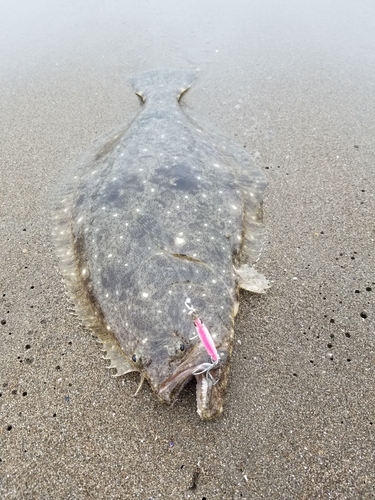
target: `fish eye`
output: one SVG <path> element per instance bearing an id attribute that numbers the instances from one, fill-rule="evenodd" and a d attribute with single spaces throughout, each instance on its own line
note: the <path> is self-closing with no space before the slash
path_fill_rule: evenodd
<path id="1" fill-rule="evenodd" d="M 133 354 L 132 357 L 132 361 L 136 363 L 137 362 L 137 358 L 135 354 Z"/>
<path id="2" fill-rule="evenodd" d="M 181 343 L 179 347 L 181 351 L 184 351 L 185 349 L 185 345 Z"/>

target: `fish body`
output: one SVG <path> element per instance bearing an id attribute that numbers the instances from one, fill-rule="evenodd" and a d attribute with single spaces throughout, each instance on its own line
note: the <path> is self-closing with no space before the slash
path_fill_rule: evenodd
<path id="1" fill-rule="evenodd" d="M 221 413 L 228 377 L 234 332 L 233 325 L 238 306 L 239 286 L 261 292 L 268 286 L 263 277 L 246 265 L 258 259 L 263 241 L 262 200 L 265 183 L 264 177 L 242 150 L 219 135 L 206 131 L 184 112 L 179 103 L 179 98 L 193 83 L 196 75 L 188 71 L 166 70 L 143 73 L 130 80 L 134 90 L 142 98 L 143 106 L 134 120 L 111 137 L 99 148 L 91 152 L 64 183 L 56 210 L 53 234 L 61 264 L 60 268 L 78 316 L 99 337 L 108 360 L 119 376 L 134 371 L 140 372 L 161 400 L 172 403 L 189 380 L 196 376 L 198 412 L 202 419 L 214 418 Z M 199 337 L 194 340 L 194 324 L 186 306 L 187 297 L 191 300 L 208 329 L 220 358 L 211 371 L 211 379 L 204 373 L 195 374 L 198 368 L 211 360 Z"/>

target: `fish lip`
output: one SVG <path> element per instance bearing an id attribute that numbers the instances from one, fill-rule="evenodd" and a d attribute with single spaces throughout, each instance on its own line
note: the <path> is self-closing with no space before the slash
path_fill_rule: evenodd
<path id="1" fill-rule="evenodd" d="M 210 371 L 210 375 L 206 372 L 201 373 L 202 365 L 207 364 L 207 355 L 205 351 L 199 350 L 184 363 L 180 365 L 168 379 L 162 383 L 158 390 L 158 396 L 164 401 L 170 404 L 174 402 L 178 395 L 187 383 L 195 376 L 196 384 L 197 412 L 202 420 L 210 420 L 216 418 L 222 413 L 224 396 L 227 383 L 229 368 L 227 353 L 222 353 L 222 358 L 218 365 Z"/>
<path id="2" fill-rule="evenodd" d="M 177 396 L 181 391 L 186 384 L 191 380 L 195 373 L 201 365 L 203 361 L 192 361 L 193 355 L 187 361 L 179 366 L 168 379 L 164 381 L 158 389 L 158 393 L 159 397 L 168 403 L 172 403 L 172 402 Z M 204 354 L 203 352 L 200 354 Z"/>
<path id="3" fill-rule="evenodd" d="M 184 387 L 193 377 L 196 371 L 200 371 L 201 366 L 209 360 L 206 352 L 204 348 L 201 344 L 197 344 L 192 350 L 188 358 L 179 365 L 175 369 L 168 379 L 167 379 L 159 386 L 157 391 L 160 398 L 170 404 L 173 402 Z"/>
<path id="4" fill-rule="evenodd" d="M 228 377 L 229 365 L 223 367 L 219 367 L 214 370 L 211 370 L 210 375 L 203 373 L 196 375 L 197 389 L 196 387 L 197 401 L 197 412 L 202 420 L 211 420 L 220 416 L 223 410 L 223 404 Z"/>

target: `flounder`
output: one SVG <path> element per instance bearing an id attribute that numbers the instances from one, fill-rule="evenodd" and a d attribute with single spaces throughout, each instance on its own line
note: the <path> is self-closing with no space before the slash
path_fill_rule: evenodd
<path id="1" fill-rule="evenodd" d="M 258 261 L 263 242 L 262 199 L 266 184 L 263 174 L 240 148 L 216 133 L 207 132 L 180 108 L 179 99 L 197 77 L 193 72 L 181 70 L 148 71 L 130 79 L 131 86 L 144 103 L 137 117 L 87 155 L 60 187 L 53 232 L 62 274 L 75 309 L 83 324 L 97 336 L 117 376 L 138 371 L 161 400 L 172 404 L 184 386 L 195 376 L 197 385 L 197 411 L 202 419 L 215 418 L 222 412 L 234 335 L 233 323 L 238 309 L 238 291 L 240 287 L 261 293 L 269 286 L 267 280 L 248 265 Z M 189 303 L 211 334 L 219 359 L 210 371 L 199 369 L 210 364 L 210 357 L 195 331 Z"/>

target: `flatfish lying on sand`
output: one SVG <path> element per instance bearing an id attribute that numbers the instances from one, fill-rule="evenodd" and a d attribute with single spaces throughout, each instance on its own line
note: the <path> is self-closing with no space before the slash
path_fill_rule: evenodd
<path id="1" fill-rule="evenodd" d="M 197 408 L 201 419 L 215 418 L 222 412 L 234 335 L 233 324 L 238 308 L 238 290 L 242 288 L 261 293 L 268 287 L 267 280 L 248 265 L 258 261 L 263 242 L 262 203 L 265 180 L 261 172 L 240 148 L 221 136 L 204 130 L 180 108 L 179 99 L 195 80 L 195 73 L 187 71 L 164 70 L 146 72 L 130 79 L 131 85 L 144 104 L 136 118 L 87 156 L 60 187 L 53 232 L 62 274 L 75 309 L 82 323 L 96 335 L 118 376 L 137 371 L 147 381 L 160 399 L 168 403 L 174 402 L 183 387 L 195 376 L 197 385 Z M 200 318 L 210 333 L 220 359 L 214 364 L 200 339 L 196 337 L 192 313 L 194 307 L 194 317 Z"/>

